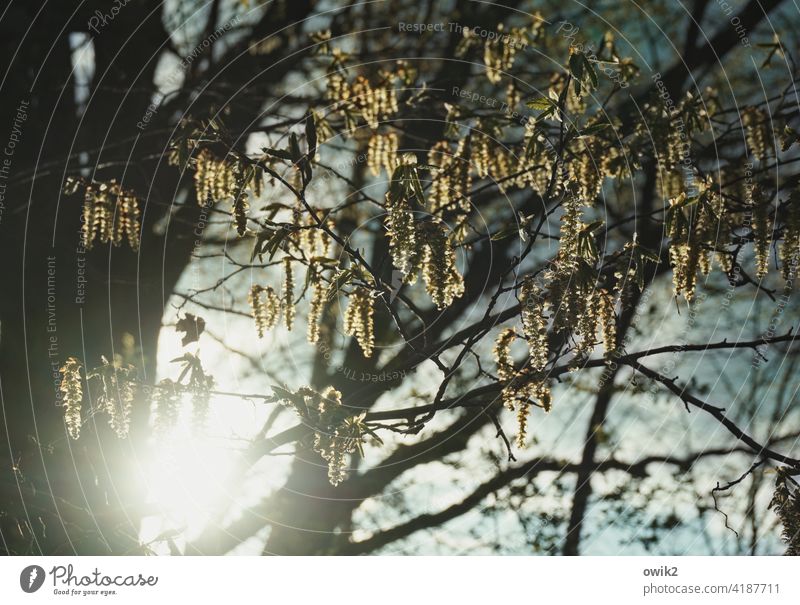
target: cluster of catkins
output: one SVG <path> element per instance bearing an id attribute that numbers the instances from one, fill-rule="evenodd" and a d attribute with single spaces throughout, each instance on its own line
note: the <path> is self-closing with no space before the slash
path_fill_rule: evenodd
<path id="1" fill-rule="evenodd" d="M 785 222 L 783 237 L 783 241 L 780 250 L 780 258 L 783 276 L 785 280 L 792 281 L 797 274 L 797 265 L 800 260 L 800 191 L 795 190 L 790 196 L 787 206 L 787 216 Z"/>
<path id="2" fill-rule="evenodd" d="M 711 189 L 695 204 L 689 204 L 685 192 L 670 200 L 668 231 L 670 239 L 669 258 L 673 273 L 673 288 L 676 296 L 683 295 L 687 301 L 693 301 L 696 287 L 696 276 L 699 269 L 705 276 L 711 271 L 711 252 L 719 235 L 720 222 L 711 199 L 716 196 Z"/>
<path id="3" fill-rule="evenodd" d="M 281 311 L 281 300 L 271 286 L 263 287 L 256 284 L 251 287 L 248 296 L 248 301 L 251 307 L 259 338 L 263 338 L 266 332 L 277 326 Z"/>
<path id="4" fill-rule="evenodd" d="M 335 104 L 335 109 L 344 113 L 348 121 L 352 121 L 353 115 L 360 115 L 370 128 L 376 130 L 380 122 L 394 115 L 398 110 L 397 92 L 393 84 L 396 76 L 388 71 L 381 70 L 377 84 L 372 84 L 366 77 L 359 75 L 351 84 L 340 70 L 331 70 L 327 76 L 326 98 Z"/>
<path id="5" fill-rule="evenodd" d="M 496 84 L 502 80 L 503 75 L 511 69 L 517 52 L 540 39 L 542 29 L 542 25 L 545 21 L 538 12 L 532 16 L 529 26 L 523 27 L 512 27 L 506 33 L 505 25 L 501 23 L 497 27 L 497 36 L 483 36 L 465 26 L 461 32 L 463 36 L 456 49 L 456 56 L 460 58 L 466 57 L 471 48 L 483 46 L 483 59 L 486 69 L 486 76 L 491 83 Z"/>
<path id="6" fill-rule="evenodd" d="M 349 294 L 347 310 L 345 310 L 343 326 L 345 334 L 355 337 L 365 357 L 371 357 L 374 346 L 374 298 L 369 290 L 359 287 Z"/>
<path id="7" fill-rule="evenodd" d="M 470 171 L 470 138 L 466 137 L 459 140 L 455 151 L 451 151 L 451 144 L 447 141 L 441 141 L 437 143 L 428 151 L 428 162 L 432 171 L 432 182 L 427 198 L 428 209 L 433 214 L 439 214 L 445 211 L 456 211 L 469 212 L 471 208 L 470 193 L 472 186 L 472 177 Z"/>
<path id="8" fill-rule="evenodd" d="M 712 271 L 714 258 L 723 272 L 730 275 L 733 269 L 733 253 L 728 250 L 731 240 L 731 234 L 739 230 L 749 233 L 753 243 L 756 278 L 763 279 L 768 273 L 771 247 L 776 234 L 777 210 L 761 185 L 752 183 L 729 169 L 722 173 L 722 180 L 732 179 L 730 186 L 723 185 L 724 196 L 710 177 L 697 181 L 698 195 L 690 199 L 684 192 L 669 200 L 666 224 L 670 240 L 669 257 L 673 273 L 673 288 L 676 296 L 684 296 L 687 301 L 692 301 L 695 293 L 697 272 L 707 275 Z M 782 221 L 783 242 L 780 248 L 780 257 L 784 277 L 788 279 L 796 264 L 800 247 L 798 236 L 800 211 L 797 198 L 790 196 L 785 206 L 785 215 Z M 733 209 L 726 205 L 727 198 L 733 199 Z"/>
<path id="9" fill-rule="evenodd" d="M 135 396 L 135 368 L 131 365 L 124 365 L 118 360 L 111 364 L 103 357 L 101 367 L 90 373 L 89 377 L 96 373 L 100 380 L 102 386 L 98 400 L 99 407 L 108 414 L 110 426 L 119 438 L 125 438 L 128 434 L 133 401 Z"/>
<path id="10" fill-rule="evenodd" d="M 218 158 L 208 149 L 204 148 L 197 152 L 194 159 L 194 178 L 197 201 L 200 206 L 225 200 L 232 200 L 235 226 L 239 235 L 245 235 L 247 227 L 247 215 L 249 208 L 248 191 L 255 199 L 261 195 L 263 184 L 263 173 L 258 166 L 235 157 L 230 154 L 224 158 Z"/>
<path id="11" fill-rule="evenodd" d="M 642 145 L 652 145 L 659 167 L 657 182 L 660 194 L 668 203 L 666 229 L 670 241 L 669 258 L 673 273 L 674 294 L 692 302 L 695 295 L 697 273 L 709 275 L 714 257 L 724 272 L 731 275 L 734 255 L 728 248 L 736 231 L 748 231 L 754 245 L 755 275 L 759 280 L 767 275 L 776 217 L 770 197 L 762 186 L 753 182 L 752 172 L 742 167 L 724 166 L 712 175 L 700 177 L 692 164 L 691 149 L 692 134 L 707 129 L 709 108 L 715 106 L 716 93 L 709 88 L 706 99 L 687 94 L 675 107 L 658 103 L 645 105 L 646 118 L 637 128 L 635 136 Z M 749 157 L 762 162 L 772 155 L 774 138 L 768 114 L 760 108 L 749 106 L 741 111 L 741 121 Z M 792 268 L 791 228 L 796 204 L 789 203 L 784 227 L 784 243 L 780 251 L 785 276 Z"/>
<path id="12" fill-rule="evenodd" d="M 168 378 L 159 382 L 153 390 L 151 401 L 151 405 L 153 417 L 153 426 L 157 434 L 165 435 L 175 427 L 179 416 L 182 400 L 182 396 L 181 385 Z"/>
<path id="13" fill-rule="evenodd" d="M 511 69 L 517 50 L 517 46 L 521 43 L 525 33 L 523 29 L 519 28 L 512 28 L 507 35 L 503 35 L 504 24 L 500 23 L 497 29 L 500 36 L 496 41 L 487 39 L 484 45 L 484 61 L 486 68 L 486 74 L 489 81 L 493 83 L 500 82 L 504 73 Z"/>
<path id="14" fill-rule="evenodd" d="M 378 176 L 383 168 L 390 176 L 394 171 L 398 162 L 398 149 L 399 141 L 396 133 L 393 132 L 389 133 L 374 133 L 371 137 L 368 143 L 368 167 L 374 176 Z"/>
<path id="15" fill-rule="evenodd" d="M 430 221 L 421 225 L 422 253 L 421 269 L 427 292 L 438 309 L 442 309 L 452 304 L 453 300 L 462 296 L 464 292 L 464 280 L 456 265 L 455 249 L 449 237 L 447 227 L 442 222 Z"/>
<path id="16" fill-rule="evenodd" d="M 659 169 L 656 183 L 661 197 L 665 199 L 671 199 L 690 189 L 695 170 L 691 153 L 692 136 L 707 129 L 708 125 L 708 110 L 715 106 L 716 92 L 709 88 L 702 97 L 693 95 L 687 92 L 675 105 L 665 103 L 663 99 L 644 105 L 645 119 L 637 123 L 632 144 L 644 149 L 652 148 Z"/>
<path id="17" fill-rule="evenodd" d="M 93 391 L 97 393 L 95 409 L 108 415 L 109 426 L 120 439 L 127 438 L 129 431 L 133 404 L 137 394 L 138 382 L 134 366 L 123 363 L 121 357 L 117 355 L 112 363 L 104 357 L 100 366 L 86 372 L 86 380 L 98 384 Z M 192 395 L 195 428 L 200 428 L 205 424 L 214 378 L 202 371 L 198 364 L 188 373 L 189 379 L 187 385 L 166 378 L 153 387 L 150 397 L 154 418 L 154 427 L 157 433 L 164 434 L 176 425 L 184 391 Z M 59 389 L 63 403 L 66 427 L 71 438 L 78 439 L 81 431 L 83 394 L 81 373 L 82 363 L 76 357 L 69 357 L 60 369 L 62 377 Z"/>
<path id="18" fill-rule="evenodd" d="M 505 406 L 512 411 L 516 411 L 518 426 L 516 441 L 518 447 L 525 447 L 527 439 L 527 429 L 530 406 L 534 403 L 549 413 L 551 406 L 551 394 L 549 385 L 545 377 L 541 373 L 524 368 L 516 369 L 511 350 L 511 346 L 518 337 L 513 328 L 506 328 L 500 332 L 494 346 L 494 356 L 498 371 L 498 377 L 504 384 L 501 394 Z"/>
<path id="19" fill-rule="evenodd" d="M 589 354 L 595 346 L 598 332 L 602 335 L 606 351 L 610 352 L 616 346 L 611 337 L 615 334 L 615 297 L 599 285 L 595 266 L 597 255 L 590 226 L 583 222 L 583 205 L 579 194 L 580 185 L 568 183 L 563 203 L 559 249 L 555 259 L 545 274 L 545 280 L 549 285 L 550 300 L 557 301 L 557 311 L 552 319 L 554 332 L 569 334 L 575 339 L 574 354 L 579 357 Z"/>
<path id="20" fill-rule="evenodd" d="M 186 354 L 182 360 L 188 362 L 177 381 L 168 378 L 161 381 L 153 388 L 150 400 L 153 422 L 153 427 L 157 435 L 165 436 L 174 428 L 179 417 L 184 399 L 183 394 L 191 395 L 193 428 L 198 431 L 204 429 L 209 410 L 210 398 L 215 381 L 213 377 L 205 372 L 197 356 Z M 183 384 L 184 377 L 188 378 Z"/>
<path id="21" fill-rule="evenodd" d="M 346 476 L 347 455 L 361 449 L 364 438 L 368 431 L 364 423 L 365 412 L 354 416 L 342 405 L 342 393 L 330 386 L 321 393 L 305 386 L 294 393 L 285 391 L 285 397 L 282 402 L 292 407 L 303 420 L 314 429 L 314 448 L 328 464 L 328 477 L 331 484 L 335 486 L 342 482 Z"/>
<path id="22" fill-rule="evenodd" d="M 284 277 L 280 297 L 271 286 L 264 287 L 256 284 L 251 287 L 248 296 L 248 302 L 251 308 L 259 338 L 263 338 L 266 332 L 275 327 L 282 314 L 285 327 L 291 331 L 293 327 L 295 312 L 294 289 L 294 281 L 291 258 L 287 257 L 283 260 Z"/>
<path id="23" fill-rule="evenodd" d="M 541 281 L 547 284 L 547 290 L 531 276 L 524 277 L 519 286 L 520 313 L 523 336 L 528 346 L 528 359 L 522 368 L 516 368 L 510 347 L 519 336 L 513 328 L 505 328 L 495 341 L 494 354 L 500 380 L 504 382 L 502 397 L 508 408 L 516 410 L 519 428 L 517 440 L 520 447 L 526 440 L 528 411 L 532 402 L 537 402 L 540 407 L 550 410 L 551 397 L 545 371 L 549 355 L 549 329 L 572 340 L 575 358 L 580 359 L 594 351 L 599 336 L 607 355 L 616 348 L 616 302 L 624 296 L 622 292 L 612 293 L 600 286 L 595 266 L 598 256 L 593 240 L 592 227 L 583 223 L 582 187 L 575 183 L 568 183 L 565 188 L 558 254 Z"/>
<path id="24" fill-rule="evenodd" d="M 750 155 L 755 159 L 763 162 L 774 153 L 773 147 L 775 138 L 771 126 L 771 119 L 764 110 L 756 107 L 748 106 L 742 112 L 741 117 L 742 125 L 744 126 L 745 138 Z"/>
<path id="25" fill-rule="evenodd" d="M 107 414 L 109 418 L 109 425 L 119 438 L 125 438 L 129 432 L 131 410 L 136 391 L 135 370 L 131 365 L 123 365 L 118 358 L 112 364 L 103 356 L 101 366 L 87 373 L 86 380 L 96 380 L 99 385 L 97 400 L 97 409 Z M 59 371 L 63 375 L 59 387 L 62 397 L 66 424 L 69 435 L 74 439 L 79 439 L 82 422 L 81 414 L 83 395 L 80 359 L 69 357 Z"/>
<path id="26" fill-rule="evenodd" d="M 119 246 L 123 240 L 127 241 L 132 250 L 139 250 L 141 228 L 139 204 L 136 197 L 132 192 L 124 190 L 115 180 L 104 183 L 89 182 L 79 178 L 70 177 L 65 182 L 64 191 L 67 195 L 71 195 L 82 189 L 84 195 L 81 231 L 82 244 L 87 250 L 91 248 L 95 240 Z"/>
<path id="27" fill-rule="evenodd" d="M 393 264 L 403 274 L 405 283 L 414 283 L 421 271 L 427 291 L 436 307 L 441 309 L 449 305 L 464 292 L 463 277 L 457 269 L 454 244 L 451 240 L 447 227 L 438 217 L 422 222 L 416 222 L 412 206 L 415 199 L 419 203 L 424 203 L 416 167 L 411 161 L 405 161 L 395 172 L 392 185 L 386 195 L 388 210 L 386 224 Z"/>
<path id="28" fill-rule="evenodd" d="M 296 252 L 300 257 L 308 260 L 307 276 L 306 281 L 311 293 L 308 315 L 307 336 L 309 342 L 314 343 L 318 341 L 320 333 L 320 321 L 326 300 L 327 286 L 322 280 L 320 259 L 325 259 L 330 255 L 332 239 L 325 229 L 319 227 L 309 213 L 304 213 L 297 207 L 293 212 L 293 223 L 290 235 L 286 238 L 287 252 Z M 249 291 L 248 300 L 259 338 L 277 325 L 282 315 L 285 328 L 293 330 L 296 309 L 294 288 L 293 257 L 287 254 L 283 259 L 283 281 L 279 295 L 272 286 L 253 285 Z M 332 221 L 326 221 L 325 227 L 333 229 Z"/>
<path id="29" fill-rule="evenodd" d="M 579 197 L 590 204 L 600 195 L 605 177 L 618 178 L 624 175 L 627 169 L 625 156 L 616 145 L 609 145 L 597 137 L 589 136 L 573 139 L 567 143 L 568 154 L 573 158 L 566 164 L 566 171 L 568 182 L 577 184 Z"/>

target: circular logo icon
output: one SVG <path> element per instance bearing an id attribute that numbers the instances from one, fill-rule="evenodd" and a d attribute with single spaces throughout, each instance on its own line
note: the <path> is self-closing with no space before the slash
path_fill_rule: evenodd
<path id="1" fill-rule="evenodd" d="M 20 585 L 23 591 L 27 593 L 33 593 L 40 589 L 44 582 L 45 578 L 45 572 L 43 568 L 37 565 L 30 565 L 23 569 L 20 575 Z"/>

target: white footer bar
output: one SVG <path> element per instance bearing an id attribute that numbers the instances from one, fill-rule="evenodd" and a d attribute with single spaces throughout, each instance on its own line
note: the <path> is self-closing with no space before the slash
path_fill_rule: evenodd
<path id="1" fill-rule="evenodd" d="M 258 603 L 340 604 L 369 603 L 377 605 L 461 605 L 523 602 L 562 603 L 587 602 L 619 605 L 646 603 L 761 604 L 800 603 L 800 570 L 796 559 L 788 557 L 589 557 L 567 558 L 519 557 L 381 557 L 344 558 L 166 557 L 40 557 L 0 558 L 0 603 L 160 603 L 177 599 L 181 603 L 247 603 L 256 598 Z"/>

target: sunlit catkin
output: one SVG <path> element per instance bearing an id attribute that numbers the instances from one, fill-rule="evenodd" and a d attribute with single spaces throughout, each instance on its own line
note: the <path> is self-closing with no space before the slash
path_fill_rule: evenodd
<path id="1" fill-rule="evenodd" d="M 363 437 L 363 416 L 351 417 L 342 414 L 342 393 L 331 386 L 318 395 L 314 394 L 310 397 L 306 397 L 306 401 L 313 400 L 317 401 L 318 414 L 316 418 L 317 429 L 314 436 L 314 448 L 328 464 L 328 478 L 330 483 L 335 486 L 342 482 L 346 475 L 347 455 L 360 448 Z"/>
<path id="2" fill-rule="evenodd" d="M 770 119 L 764 111 L 755 107 L 747 107 L 742 112 L 742 122 L 745 132 L 745 138 L 749 152 L 757 160 L 763 161 L 770 155 L 774 139 L 770 125 Z"/>
<path id="3" fill-rule="evenodd" d="M 374 299 L 365 288 L 358 288 L 350 294 L 347 308 L 344 315 L 344 333 L 355 337 L 365 357 L 371 357 L 374 345 Z"/>
<path id="4" fill-rule="evenodd" d="M 606 354 L 611 354 L 616 348 L 616 320 L 614 300 L 613 296 L 608 292 L 604 290 L 598 293 L 598 323 L 600 330 L 600 334 Z"/>
<path id="5" fill-rule="evenodd" d="M 131 193 L 120 190 L 116 195 L 112 243 L 118 247 L 125 238 L 132 250 L 137 250 L 139 246 L 139 231 L 140 230 L 138 201 Z"/>
<path id="6" fill-rule="evenodd" d="M 753 233 L 755 254 L 756 276 L 758 279 L 762 279 L 766 276 L 769 266 L 769 255 L 772 238 L 772 228 L 770 216 L 770 208 L 771 204 L 764 197 L 760 187 L 753 187 L 753 194 L 752 204 L 753 214 Z"/>
<path id="7" fill-rule="evenodd" d="M 551 408 L 551 395 L 549 385 L 538 374 L 526 375 L 516 370 L 511 352 L 511 347 L 517 336 L 512 328 L 506 328 L 501 331 L 496 340 L 493 351 L 498 373 L 498 378 L 505 383 L 501 392 L 501 398 L 506 408 L 512 411 L 516 410 L 516 415 L 518 426 L 516 441 L 518 447 L 525 447 L 528 433 L 528 416 L 531 403 L 536 402 L 544 411 L 549 412 Z"/>
<path id="8" fill-rule="evenodd" d="M 133 403 L 135 396 L 135 384 L 133 381 L 133 367 L 116 368 L 115 372 L 114 385 L 117 391 L 109 394 L 110 395 L 107 399 L 107 410 L 109 413 L 109 424 L 111 428 L 120 439 L 126 438 L 129 432 Z"/>
<path id="9" fill-rule="evenodd" d="M 543 369 L 547 363 L 549 354 L 549 349 L 547 331 L 547 318 L 545 314 L 545 305 L 544 294 L 531 277 L 524 280 L 520 289 L 521 320 L 525 337 L 528 343 L 531 367 L 538 371 Z"/>
<path id="10" fill-rule="evenodd" d="M 800 195 L 794 191 L 787 202 L 783 242 L 780 249 L 781 270 L 785 280 L 789 281 L 793 280 L 797 274 L 797 266 L 800 261 Z"/>
<path id="11" fill-rule="evenodd" d="M 503 73 L 507 71 L 512 67 L 516 51 L 516 44 L 515 37 L 522 35 L 520 30 L 516 29 L 512 29 L 509 35 L 504 35 L 503 31 L 504 25 L 501 23 L 497 26 L 499 37 L 487 38 L 484 45 L 484 63 L 486 67 L 486 75 L 490 82 L 497 83 L 501 80 Z"/>
<path id="12" fill-rule="evenodd" d="M 512 328 L 506 328 L 499 333 L 494 346 L 493 352 L 497 368 L 499 379 L 504 382 L 511 382 L 515 376 L 515 371 L 513 359 L 511 352 L 511 346 L 516 338 L 516 334 Z M 513 410 L 515 393 L 512 385 L 506 385 L 502 391 L 502 397 L 504 403 L 508 409 Z"/>
<path id="13" fill-rule="evenodd" d="M 586 291 L 581 298 L 581 303 L 576 325 L 574 331 L 575 334 L 580 337 L 574 348 L 574 352 L 577 358 L 590 354 L 594 347 L 596 334 L 598 325 L 598 296 L 596 291 Z"/>
<path id="14" fill-rule="evenodd" d="M 112 363 L 103 357 L 101 366 L 90 373 L 90 377 L 97 377 L 100 381 L 101 391 L 97 399 L 98 405 L 108 416 L 109 425 L 119 438 L 127 437 L 129 429 L 133 402 L 135 395 L 135 370 L 133 366 L 123 366 L 121 357 L 116 355 Z"/>
<path id="15" fill-rule="evenodd" d="M 65 421 L 68 433 L 72 439 L 79 439 L 82 422 L 81 418 L 82 396 L 82 385 L 80 371 L 81 363 L 76 357 L 69 357 L 59 371 L 62 375 L 61 382 L 59 387 L 62 397 Z"/>
<path id="16" fill-rule="evenodd" d="M 453 300 L 461 296 L 464 291 L 464 281 L 456 266 L 455 250 L 447 235 L 447 228 L 443 223 L 437 222 L 426 223 L 424 252 L 422 262 L 422 273 L 426 286 L 427 291 L 437 308 L 442 309 L 452 304 Z"/>
<path id="17" fill-rule="evenodd" d="M 151 406 L 153 417 L 153 424 L 155 432 L 162 435 L 174 428 L 177 422 L 180 410 L 181 401 L 179 385 L 170 379 L 164 379 L 157 384 L 153 389 L 151 399 Z"/>
<path id="18" fill-rule="evenodd" d="M 294 298 L 294 279 L 292 267 L 292 261 L 290 257 L 285 257 L 283 261 L 284 276 L 281 293 L 282 303 L 282 308 L 284 324 L 289 331 L 292 330 L 296 312 Z"/>
<path id="19" fill-rule="evenodd" d="M 697 252 L 698 240 L 692 235 L 691 224 L 684 214 L 684 208 L 686 197 L 684 192 L 677 197 L 669 200 L 670 227 L 667 234 L 670 239 L 669 250 L 669 259 L 672 270 L 673 291 L 676 297 L 683 295 L 687 301 L 692 301 L 694 297 L 696 284 Z"/>
<path id="20" fill-rule="evenodd" d="M 382 168 L 386 170 L 387 174 L 391 175 L 397 164 L 398 138 L 397 133 L 391 132 L 386 134 L 376 133 L 371 136 L 368 145 L 368 166 L 372 174 L 376 176 L 380 174 Z"/>
<path id="21" fill-rule="evenodd" d="M 518 448 L 525 448 L 527 445 L 527 440 L 528 434 L 527 430 L 528 426 L 528 419 L 530 408 L 530 401 L 521 401 L 518 405 L 516 413 L 517 423 L 517 432 L 515 442 Z"/>
<path id="22" fill-rule="evenodd" d="M 89 182 L 78 178 L 69 178 L 64 185 L 65 193 L 71 194 L 83 189 L 84 197 L 82 214 L 81 237 L 83 246 L 90 250 L 95 240 L 119 246 L 125 240 L 133 250 L 138 250 L 140 242 L 140 212 L 137 198 L 132 192 L 125 190 L 114 180 L 104 183 Z"/>
<path id="23" fill-rule="evenodd" d="M 468 137 L 460 140 L 455 151 L 451 151 L 449 142 L 441 141 L 435 144 L 430 150 L 428 156 L 428 162 L 432 167 L 432 174 L 433 178 L 427 200 L 430 212 L 434 214 L 440 213 L 442 210 L 468 212 L 470 208 L 470 200 L 469 195 L 472 184 L 472 178 L 470 172 L 470 147 Z"/>
<path id="24" fill-rule="evenodd" d="M 308 269 L 308 279 L 312 290 L 307 322 L 307 339 L 309 343 L 314 343 L 318 342 L 320 335 L 320 321 L 323 313 L 326 297 L 325 293 L 326 289 L 325 285 L 321 283 L 320 277 L 315 266 L 312 264 Z"/>
<path id="25" fill-rule="evenodd" d="M 412 283 L 416 278 L 416 267 L 419 256 L 416 227 L 413 213 L 409 202 L 404 196 L 394 200 L 387 193 L 388 214 L 386 223 L 390 249 L 394 266 L 403 274 L 405 281 Z"/>
<path id="26" fill-rule="evenodd" d="M 201 432 L 205 429 L 210 409 L 211 390 L 214 386 L 215 382 L 213 377 L 209 376 L 204 376 L 201 380 L 195 381 L 191 386 L 192 401 L 193 405 L 192 410 L 192 424 L 195 431 Z"/>
<path id="27" fill-rule="evenodd" d="M 265 333 L 277 325 L 280 313 L 281 301 L 270 286 L 264 287 L 257 285 L 253 285 L 250 290 L 248 297 L 259 338 L 263 338 Z"/>
<path id="28" fill-rule="evenodd" d="M 335 103 L 335 109 L 344 112 L 346 119 L 351 120 L 351 113 L 359 113 L 370 128 L 376 131 L 380 122 L 391 116 L 398 111 L 397 91 L 392 85 L 393 75 L 387 72 L 381 72 L 379 81 L 373 85 L 366 77 L 358 75 L 351 85 L 339 71 L 332 71 L 328 73 L 326 95 L 327 99 Z"/>

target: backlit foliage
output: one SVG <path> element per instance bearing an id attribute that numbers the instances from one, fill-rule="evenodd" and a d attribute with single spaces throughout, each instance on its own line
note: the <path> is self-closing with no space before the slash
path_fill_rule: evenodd
<path id="1" fill-rule="evenodd" d="M 95 398 L 91 408 L 92 413 L 101 412 L 107 414 L 109 425 L 119 438 L 126 438 L 129 430 L 132 408 L 138 384 L 135 367 L 124 363 L 118 358 L 112 363 L 103 356 L 101 365 L 86 372 L 86 379 Z M 83 395 L 80 372 L 82 364 L 76 357 L 70 357 L 60 369 L 62 376 L 60 387 L 63 396 L 65 412 L 65 419 L 70 436 L 74 439 L 79 439 L 81 426 L 81 410 L 83 406 Z"/>
<path id="2" fill-rule="evenodd" d="M 795 191 L 791 195 L 787 203 L 784 239 L 780 248 L 780 259 L 784 280 L 792 280 L 797 273 L 797 263 L 800 256 L 800 192 Z"/>
<path id="3" fill-rule="evenodd" d="M 172 362 L 183 365 L 177 380 L 166 378 L 147 390 L 147 402 L 152 411 L 154 430 L 163 436 L 175 427 L 179 416 L 184 397 L 190 397 L 193 407 L 193 422 L 196 429 L 202 429 L 208 412 L 209 399 L 214 385 L 214 378 L 205 372 L 197 355 L 186 353 Z M 128 437 L 134 405 L 139 398 L 141 386 L 135 367 L 124 363 L 118 356 L 112 363 L 102 356 L 100 365 L 86 371 L 86 379 L 95 398 L 91 406 L 91 413 L 103 413 L 107 415 L 110 428 L 121 440 Z M 83 364 L 76 358 L 70 357 L 60 369 L 62 376 L 60 388 L 64 398 L 65 419 L 70 436 L 77 440 L 80 434 L 83 394 L 81 383 L 80 369 Z"/>
<path id="4" fill-rule="evenodd" d="M 737 124 L 712 87 L 673 99 L 658 90 L 642 99 L 640 120 L 615 110 L 614 97 L 639 71 L 633 59 L 621 56 L 610 31 L 593 56 L 565 36 L 550 36 L 539 17 L 526 23 L 498 24 L 495 37 L 485 39 L 466 29 L 454 49 L 460 61 L 484 66 L 468 82 L 474 89 L 440 95 L 414 62 L 401 59 L 362 63 L 327 30 L 310 34 L 323 82 L 302 111 L 289 106 L 276 127 L 264 127 L 267 143 L 244 145 L 219 120 L 183 120 L 171 142 L 169 160 L 189 181 L 199 206 L 230 215 L 237 242 L 251 251 L 250 265 L 236 261 L 238 268 L 259 272 L 246 297 L 259 339 L 282 322 L 287 331 L 304 320 L 307 340 L 322 352 L 341 333 L 352 336 L 366 358 L 375 359 L 376 318 L 391 317 L 393 330 L 377 331 L 378 343 L 406 345 L 408 334 L 425 337 L 438 318 L 489 307 L 486 327 L 455 340 L 473 347 L 478 379 L 495 384 L 503 404 L 516 415 L 518 447 L 528 442 L 533 408 L 551 409 L 552 368 L 579 369 L 584 361 L 605 367 L 624 344 L 621 318 L 663 271 L 678 302 L 691 305 L 715 270 L 728 283 L 769 280 L 772 259 L 787 282 L 794 278 L 800 247 L 800 202 L 796 190 L 777 185 L 766 164 L 797 143 L 786 118 L 767 104 L 745 107 Z M 313 447 L 327 463 L 331 484 L 344 480 L 347 458 L 374 429 L 364 412 L 347 408 L 340 392 L 325 382 L 293 391 L 275 386 L 274 397 L 288 403 L 314 433 Z M 69 179 L 65 190 L 84 194 L 83 241 L 88 249 L 94 241 L 139 245 L 140 221 L 136 197 L 116 184 Z M 155 384 L 151 402 L 157 431 L 173 428 L 184 398 L 192 398 L 198 411 L 207 407 L 214 382 L 191 355 L 180 378 Z M 127 434 L 136 384 L 134 369 L 114 361 L 86 374 L 102 383 L 98 404 L 120 436 Z M 66 422 L 71 436 L 77 439 L 81 423 L 80 362 L 71 357 L 61 370 Z M 531 61 L 526 45 L 540 45 L 561 63 L 514 75 L 519 63 Z M 650 179 L 653 193 L 641 218 L 629 191 Z M 711 163 L 707 158 L 718 132 L 735 132 L 740 140 L 725 144 L 725 154 Z M 418 113 L 431 111 L 437 126 L 415 124 Z M 497 283 L 496 293 L 475 282 L 489 274 Z M 347 160 L 332 168 L 322 156 L 330 153 Z M 500 317 L 503 299 L 519 306 Z M 436 366 L 445 376 L 449 360 L 442 357 Z M 496 375 L 482 362 L 493 354 Z M 408 420 L 407 432 L 419 432 L 420 426 Z M 788 133 L 777 146 L 775 132 Z"/>

